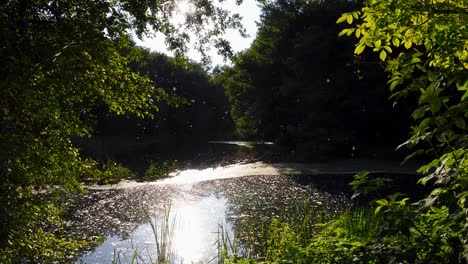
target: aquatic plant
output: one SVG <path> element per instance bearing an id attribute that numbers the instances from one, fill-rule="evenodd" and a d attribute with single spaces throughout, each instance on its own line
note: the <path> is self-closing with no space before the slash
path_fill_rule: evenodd
<path id="1" fill-rule="evenodd" d="M 234 238 L 229 238 L 226 233 L 220 231 L 218 263 L 293 263 L 336 263 L 349 263 L 364 250 L 367 242 L 376 239 L 382 218 L 375 215 L 372 208 L 364 208 L 347 211 L 336 218 L 332 215 L 323 214 L 305 203 L 302 213 L 288 219 L 284 218 L 275 218 L 269 221 L 258 219 L 245 219 L 244 229 L 234 235 Z"/>
<path id="2" fill-rule="evenodd" d="M 176 215 L 171 215 L 171 206 L 167 204 L 164 208 L 164 215 L 160 218 L 159 226 L 157 220 L 158 219 L 153 219 L 146 208 L 142 206 L 145 216 L 149 222 L 153 233 L 156 245 L 157 263 L 172 263 L 175 256 L 174 248 L 173 247 L 173 243 L 177 226 L 177 219 Z"/>
<path id="3" fill-rule="evenodd" d="M 132 264 L 141 263 L 162 264 L 181 263 L 175 260 L 176 254 L 173 243 L 175 236 L 175 232 L 178 226 L 177 221 L 177 216 L 171 213 L 171 205 L 167 203 L 164 207 L 164 212 L 162 217 L 157 218 L 151 215 L 147 208 L 142 205 L 141 207 L 145 217 L 151 227 L 151 231 L 154 238 L 155 244 L 156 259 L 154 261 L 153 256 L 147 248 L 146 252 L 134 247 L 133 242 L 132 245 L 131 258 L 128 258 L 125 252 L 114 250 L 112 264 L 130 263 Z"/>

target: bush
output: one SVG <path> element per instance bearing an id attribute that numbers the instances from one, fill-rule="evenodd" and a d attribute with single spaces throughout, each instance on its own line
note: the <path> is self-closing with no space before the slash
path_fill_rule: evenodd
<path id="1" fill-rule="evenodd" d="M 241 232 L 236 235 L 233 242 L 228 239 L 223 239 L 218 263 L 301 263 L 305 264 L 314 263 L 375 263 L 374 259 L 366 255 L 366 246 L 377 239 L 379 226 L 382 221 L 382 217 L 374 214 L 374 208 L 363 208 L 345 212 L 334 220 L 310 206 L 304 206 L 304 211 L 289 218 L 273 219 L 269 222 L 253 219 L 247 219 Z M 236 248 L 229 248 L 234 244 Z"/>
<path id="2" fill-rule="evenodd" d="M 66 224 L 66 215 L 68 212 L 71 201 L 65 198 L 68 195 L 62 191 L 49 189 L 47 193 L 40 194 L 36 192 L 31 188 L 7 189 L 0 199 L 0 223 L 0 263 L 54 263 L 73 262 L 77 257 L 82 249 L 86 249 L 97 243 L 100 238 L 89 236 L 76 230 L 72 236 Z M 8 203 L 8 207 L 4 206 Z"/>
<path id="3" fill-rule="evenodd" d="M 81 181 L 87 184 L 113 184 L 118 182 L 124 179 L 132 179 L 136 178 L 136 174 L 130 169 L 120 164 L 113 161 L 108 161 L 100 167 L 96 162 L 90 161 L 89 166 L 85 169 L 81 169 Z"/>
<path id="4" fill-rule="evenodd" d="M 128 168 L 118 163 L 109 161 L 103 167 L 103 171 L 100 180 L 100 182 L 105 183 L 113 183 L 118 182 L 124 179 L 134 179 L 136 176 L 136 174 Z"/>
<path id="5" fill-rule="evenodd" d="M 147 181 L 152 181 L 157 180 L 168 177 L 171 172 L 175 171 L 176 167 L 176 161 L 170 162 L 164 161 L 166 162 L 160 163 L 151 162 L 149 167 L 145 170 L 144 177 L 140 180 Z"/>

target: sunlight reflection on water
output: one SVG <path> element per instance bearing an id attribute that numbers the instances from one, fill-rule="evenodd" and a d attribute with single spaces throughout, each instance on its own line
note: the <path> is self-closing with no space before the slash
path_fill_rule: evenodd
<path id="1" fill-rule="evenodd" d="M 177 258 L 185 263 L 197 263 L 201 261 L 206 262 L 216 257 L 217 251 L 218 228 L 215 228 L 220 224 L 224 225 L 224 230 L 232 230 L 225 220 L 226 206 L 226 197 L 216 197 L 212 195 L 194 204 L 184 205 L 178 208 L 180 220 L 180 225 L 176 231 L 174 240 L 175 242 L 174 249 L 176 252 Z"/>
<path id="2" fill-rule="evenodd" d="M 175 219 L 175 230 L 170 252 L 173 254 L 171 263 L 206 263 L 216 258 L 217 250 L 218 229 L 219 225 L 223 225 L 223 230 L 232 236 L 232 228 L 225 218 L 226 212 L 226 197 L 211 195 L 195 202 L 177 201 L 172 205 L 169 219 Z M 82 257 L 78 263 L 110 263 L 118 258 L 121 263 L 131 263 L 135 252 L 138 252 L 138 258 L 140 262 L 147 263 L 151 263 L 155 262 L 157 258 L 155 238 L 149 222 L 138 226 L 127 239 L 123 239 L 118 236 L 108 236 L 105 242 L 96 248 L 92 254 Z M 160 219 L 156 218 L 157 230 L 161 229 Z"/>
<path id="3" fill-rule="evenodd" d="M 232 236 L 233 229 L 242 221 L 242 216 L 269 217 L 293 211 L 288 208 L 307 199 L 312 203 L 332 213 L 336 213 L 350 206 L 349 194 L 343 193 L 344 188 L 350 189 L 343 177 L 351 171 L 358 171 L 363 168 L 360 164 L 353 161 L 346 164 L 329 163 L 325 164 L 277 163 L 269 164 L 261 162 L 238 164 L 200 170 L 186 170 L 175 173 L 169 178 L 155 182 L 124 182 L 111 186 L 96 186 L 91 188 L 91 193 L 78 203 L 74 217 L 73 228 L 107 236 L 104 243 L 95 248 L 93 252 L 79 259 L 76 263 L 110 263 L 118 258 L 121 263 L 131 263 L 135 251 L 139 253 L 139 263 L 149 263 L 156 260 L 156 246 L 154 236 L 150 225 L 143 215 L 141 207 L 143 204 L 155 218 L 161 217 L 164 205 L 172 204 L 171 213 L 177 218 L 172 250 L 174 256 L 172 263 L 198 263 L 202 261 L 206 263 L 217 256 L 217 242 L 220 223 Z M 374 162 L 371 170 L 384 170 L 387 165 Z"/>

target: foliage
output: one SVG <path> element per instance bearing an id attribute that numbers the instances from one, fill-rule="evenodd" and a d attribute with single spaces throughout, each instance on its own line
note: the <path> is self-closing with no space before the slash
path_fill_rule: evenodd
<path id="1" fill-rule="evenodd" d="M 9 183 L 16 185 L 40 185 L 46 183 L 60 183 L 72 182 L 79 172 L 76 168 L 85 161 L 80 158 L 77 150 L 70 142 L 70 138 L 76 136 L 89 136 L 91 132 L 95 107 L 104 105 L 117 114 L 133 113 L 139 116 L 152 116 L 151 110 L 157 110 L 155 103 L 172 98 L 163 89 L 155 87 L 148 79 L 130 70 L 130 63 L 139 57 L 132 51 L 130 36 L 127 30 L 134 28 L 138 34 L 143 34 L 149 25 L 157 30 L 162 29 L 172 37 L 171 25 L 165 19 L 171 15 L 170 8 L 166 10 L 156 1 L 148 1 L 144 4 L 132 1 L 128 2 L 52 2 L 31 1 L 27 3 L 19 1 L 10 1 L 0 9 L 3 23 L 1 29 L 2 49 L 0 55 L 4 65 L 2 69 L 0 83 L 2 93 L 0 97 L 1 132 L 0 136 L 3 178 Z M 205 2 L 197 12 L 212 8 L 212 2 Z M 215 19 L 219 13 L 208 13 L 204 16 Z M 226 19 L 227 26 L 232 25 L 233 21 Z M 197 22 L 203 24 L 204 20 Z"/>
<path id="2" fill-rule="evenodd" d="M 66 195 L 63 191 L 54 190 L 50 187 L 31 189 L 18 191 L 9 190 L 9 194 L 0 195 L 0 203 L 10 204 L 10 208 L 15 208 L 15 210 L 6 210 L 2 208 L 0 212 L 0 220 L 2 224 L 0 231 L 2 235 L 1 240 L 3 246 L 0 249 L 0 263 L 20 263 L 26 261 L 30 261 L 36 263 L 48 263 L 68 261 L 73 261 L 80 254 L 80 249 L 89 247 L 97 243 L 99 239 L 85 234 L 75 234 L 71 236 L 66 223 L 63 219 L 66 215 L 67 209 L 71 204 Z M 16 229 L 10 230 L 11 226 L 3 223 L 13 223 L 17 225 Z M 57 201 L 57 203 L 51 203 L 50 200 Z"/>
<path id="3" fill-rule="evenodd" d="M 286 222 L 271 227 L 271 233 L 278 232 L 277 240 L 280 244 L 275 258 L 267 261 L 274 263 L 293 260 L 297 263 L 464 263 L 468 261 L 467 230 L 467 193 L 468 177 L 466 120 L 468 116 L 467 107 L 467 41 L 466 37 L 467 1 L 416 1 L 392 1 L 368 0 L 361 10 L 343 14 L 337 21 L 357 25 L 341 31 L 340 35 L 355 35 L 359 40 L 355 48 L 358 63 L 364 57 L 369 56 L 369 48 L 376 53 L 389 75 L 391 97 L 396 100 L 417 98 L 412 115 L 416 123 L 412 128 L 411 138 L 404 144 L 413 147 L 418 144 L 422 148 L 409 157 L 419 154 L 434 155 L 435 159 L 418 170 L 422 175 L 420 183 L 431 186 L 430 192 L 424 199 L 411 203 L 409 198 L 397 193 L 374 200 L 371 204 L 371 210 L 364 214 L 354 212 L 343 215 L 322 231 L 312 237 L 309 244 L 297 244 L 295 231 Z M 357 195 L 378 191 L 379 187 L 385 186 L 386 179 L 369 179 L 367 172 L 356 175 L 353 187 Z M 249 261 L 244 259 L 238 263 L 256 263 L 257 260 Z"/>
<path id="4" fill-rule="evenodd" d="M 211 76 L 206 72 L 201 64 L 180 58 L 173 58 L 141 48 L 136 48 L 131 51 L 138 56 L 139 60 L 132 63 L 130 68 L 142 75 L 148 77 L 151 81 L 164 89 L 169 96 L 178 98 L 169 104 L 161 102 L 157 105 L 158 113 L 154 118 L 149 117 L 141 118 L 131 114 L 119 115 L 100 108 L 96 120 L 96 128 L 91 139 L 77 139 L 73 140 L 81 147 L 83 154 L 103 162 L 108 159 L 115 160 L 135 168 L 141 167 L 150 160 L 166 160 L 175 158 L 173 154 L 183 150 L 183 155 L 188 152 L 185 148 L 220 137 L 225 138 L 226 134 L 232 127 L 232 121 L 228 113 L 229 106 L 222 86 L 211 80 Z"/>
<path id="5" fill-rule="evenodd" d="M 269 223 L 258 221 L 253 221 L 254 225 L 249 225 L 232 241 L 225 238 L 223 246 L 220 251 L 220 263 L 281 263 L 285 262 L 304 263 L 447 263 L 463 263 L 456 255 L 453 248 L 456 244 L 446 243 L 450 241 L 453 243 L 460 234 L 442 234 L 442 230 L 433 227 L 444 224 L 448 215 L 448 208 L 438 211 L 434 207 L 430 213 L 419 216 L 409 203 L 407 198 L 400 199 L 399 195 L 395 195 L 386 200 L 378 200 L 375 207 L 356 209 L 341 214 L 338 218 L 331 221 L 327 218 L 316 221 L 311 225 L 305 224 L 301 227 L 287 220 L 274 219 Z M 386 208 L 384 212 L 380 212 L 382 206 Z M 255 236 L 255 239 L 248 239 Z"/>
<path id="6" fill-rule="evenodd" d="M 406 137 L 404 117 L 399 118 L 405 110 L 396 113 L 387 99 L 388 92 L 385 86 L 385 78 L 378 66 L 378 61 L 369 60 L 359 69 L 361 78 L 356 75 L 357 70 L 353 65 L 352 42 L 336 36 L 340 29 L 335 22 L 341 13 L 356 9 L 360 6 L 353 1 L 330 0 L 326 1 L 299 1 L 292 0 L 267 2 L 262 6 L 263 11 L 257 36 L 249 49 L 235 56 L 233 67 L 225 68 L 222 75 L 225 90 L 231 105 L 231 115 L 236 125 L 236 130 L 241 137 L 275 141 L 289 147 L 293 151 L 308 154 L 317 152 L 325 154 L 349 155 L 355 145 L 360 150 L 362 145 L 370 145 L 383 142 L 396 145 Z M 368 123 L 375 124 L 369 129 Z"/>
<path id="7" fill-rule="evenodd" d="M 175 171 L 176 166 L 176 162 L 169 162 L 165 161 L 161 163 L 159 163 L 151 162 L 149 167 L 147 169 L 144 174 L 143 180 L 150 181 L 152 181 L 168 177 L 171 172 Z"/>
<path id="8" fill-rule="evenodd" d="M 0 188 L 1 201 L 0 208 L 2 214 L 0 248 L 6 248 L 8 239 L 32 239 L 41 233 L 46 238 L 61 237 L 49 230 L 40 231 L 29 211 L 38 206 L 38 211 L 45 210 L 46 203 L 37 203 L 30 193 L 33 186 L 58 185 L 70 190 L 80 189 L 79 180 L 95 173 L 98 167 L 94 161 L 81 157 L 78 148 L 71 143 L 73 138 L 91 136 L 97 115 L 103 108 L 117 114 L 133 114 L 139 117 L 152 117 L 157 109 L 157 104 L 163 102 L 174 103 L 174 97 L 148 78 L 132 70 L 130 64 L 140 57 L 133 51 L 132 32 L 141 37 L 152 30 L 165 34 L 170 49 L 175 50 L 177 54 L 183 53 L 189 40 L 188 30 L 202 28 L 209 23 L 215 23 L 216 31 L 197 31 L 197 37 L 203 38 L 202 44 L 220 40 L 219 36 L 228 28 L 239 28 L 240 17 L 215 6 L 213 1 L 192 1 L 197 10 L 186 19 L 184 28 L 171 24 L 170 18 L 176 11 L 174 1 L 85 1 L 76 0 L 66 1 L 26 1 L 14 0 L 3 3 L 0 8 L 0 60 L 2 64 L 0 71 Z M 31 231 L 24 230 L 18 212 L 24 214 L 24 221 L 31 226 Z M 41 258 L 41 251 L 46 254 L 48 249 L 36 250 L 37 258 Z M 19 196 L 28 198 L 15 201 Z M 44 247 L 55 243 L 42 243 Z"/>
<path id="9" fill-rule="evenodd" d="M 354 193 L 355 194 L 351 197 L 354 199 L 361 195 L 368 195 L 368 194 L 377 192 L 377 196 L 379 191 L 386 183 L 393 181 L 391 179 L 378 177 L 376 178 L 370 178 L 368 172 L 361 172 L 354 175 L 354 179 L 350 184 Z"/>
<path id="10" fill-rule="evenodd" d="M 333 217 L 329 214 L 323 214 L 312 207 L 306 205 L 301 212 L 288 219 L 275 218 L 268 222 L 264 220 L 247 219 L 242 230 L 232 239 L 223 235 L 222 245 L 218 259 L 219 263 L 313 263 L 373 263 L 363 259 L 357 260 L 355 256 L 364 255 L 366 245 L 377 238 L 379 225 L 382 221 L 382 217 L 374 215 L 373 210 L 369 208 L 346 212 L 332 221 Z M 315 217 L 322 214 L 322 217 Z"/>
<path id="11" fill-rule="evenodd" d="M 122 165 L 115 162 L 108 161 L 104 166 L 103 169 L 101 177 L 99 179 L 100 183 L 114 183 L 124 179 L 132 179 L 136 177 L 136 174 L 128 168 Z"/>
<path id="12" fill-rule="evenodd" d="M 187 100 L 176 105 L 177 108 L 160 108 L 157 122 L 145 119 L 144 126 L 148 135 L 161 136 L 168 134 L 169 141 L 175 137 L 178 143 L 182 137 L 192 141 L 201 138 L 204 140 L 211 139 L 218 133 L 226 131 L 225 127 L 229 127 L 229 121 L 226 114 L 228 103 L 222 87 L 211 81 L 211 76 L 204 70 L 203 65 L 178 58 L 171 58 L 161 54 L 153 53 L 146 51 L 142 51 L 143 57 L 135 67 L 139 72 L 157 83 L 172 94 L 186 99 Z"/>
<path id="13" fill-rule="evenodd" d="M 385 216 L 384 237 L 373 246 L 379 246 L 383 254 L 392 254 L 395 261 L 419 262 L 434 261 L 442 263 L 460 263 L 468 261 L 467 230 L 468 211 L 466 199 L 468 191 L 468 139 L 466 121 L 468 114 L 467 72 L 468 42 L 466 38 L 467 6 L 466 1 L 389 1 L 369 0 L 360 11 L 343 14 L 337 22 L 356 23 L 355 27 L 345 29 L 339 34 L 354 35 L 359 39 L 354 52 L 358 56 L 369 48 L 378 54 L 388 73 L 390 89 L 395 100 L 414 96 L 418 97 L 412 116 L 415 120 L 410 139 L 402 145 L 427 147 L 415 152 L 415 154 L 426 153 L 436 157 L 433 161 L 418 170 L 423 176 L 419 183 L 433 186 L 432 191 L 425 199 L 409 205 L 406 198 L 397 198 L 393 196 L 388 199 L 377 200 L 378 206 L 376 210 Z"/>

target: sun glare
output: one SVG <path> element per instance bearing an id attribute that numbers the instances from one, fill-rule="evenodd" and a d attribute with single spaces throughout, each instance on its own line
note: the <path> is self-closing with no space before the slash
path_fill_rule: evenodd
<path id="1" fill-rule="evenodd" d="M 216 256 L 216 242 L 218 238 L 217 230 L 211 230 L 212 228 L 224 223 L 225 221 L 226 200 L 224 197 L 220 198 L 213 196 L 208 196 L 199 201 L 192 204 L 187 204 L 177 208 L 177 212 L 179 220 L 177 230 L 174 239 L 174 250 L 180 263 L 198 263 L 201 261 L 208 261 L 207 257 L 212 258 Z"/>
<path id="2" fill-rule="evenodd" d="M 182 0 L 184 1 L 177 1 L 176 4 L 175 14 L 173 18 L 173 21 L 177 24 L 183 24 L 185 21 L 186 16 L 194 11 L 194 5 L 188 1 L 186 0 Z"/>

